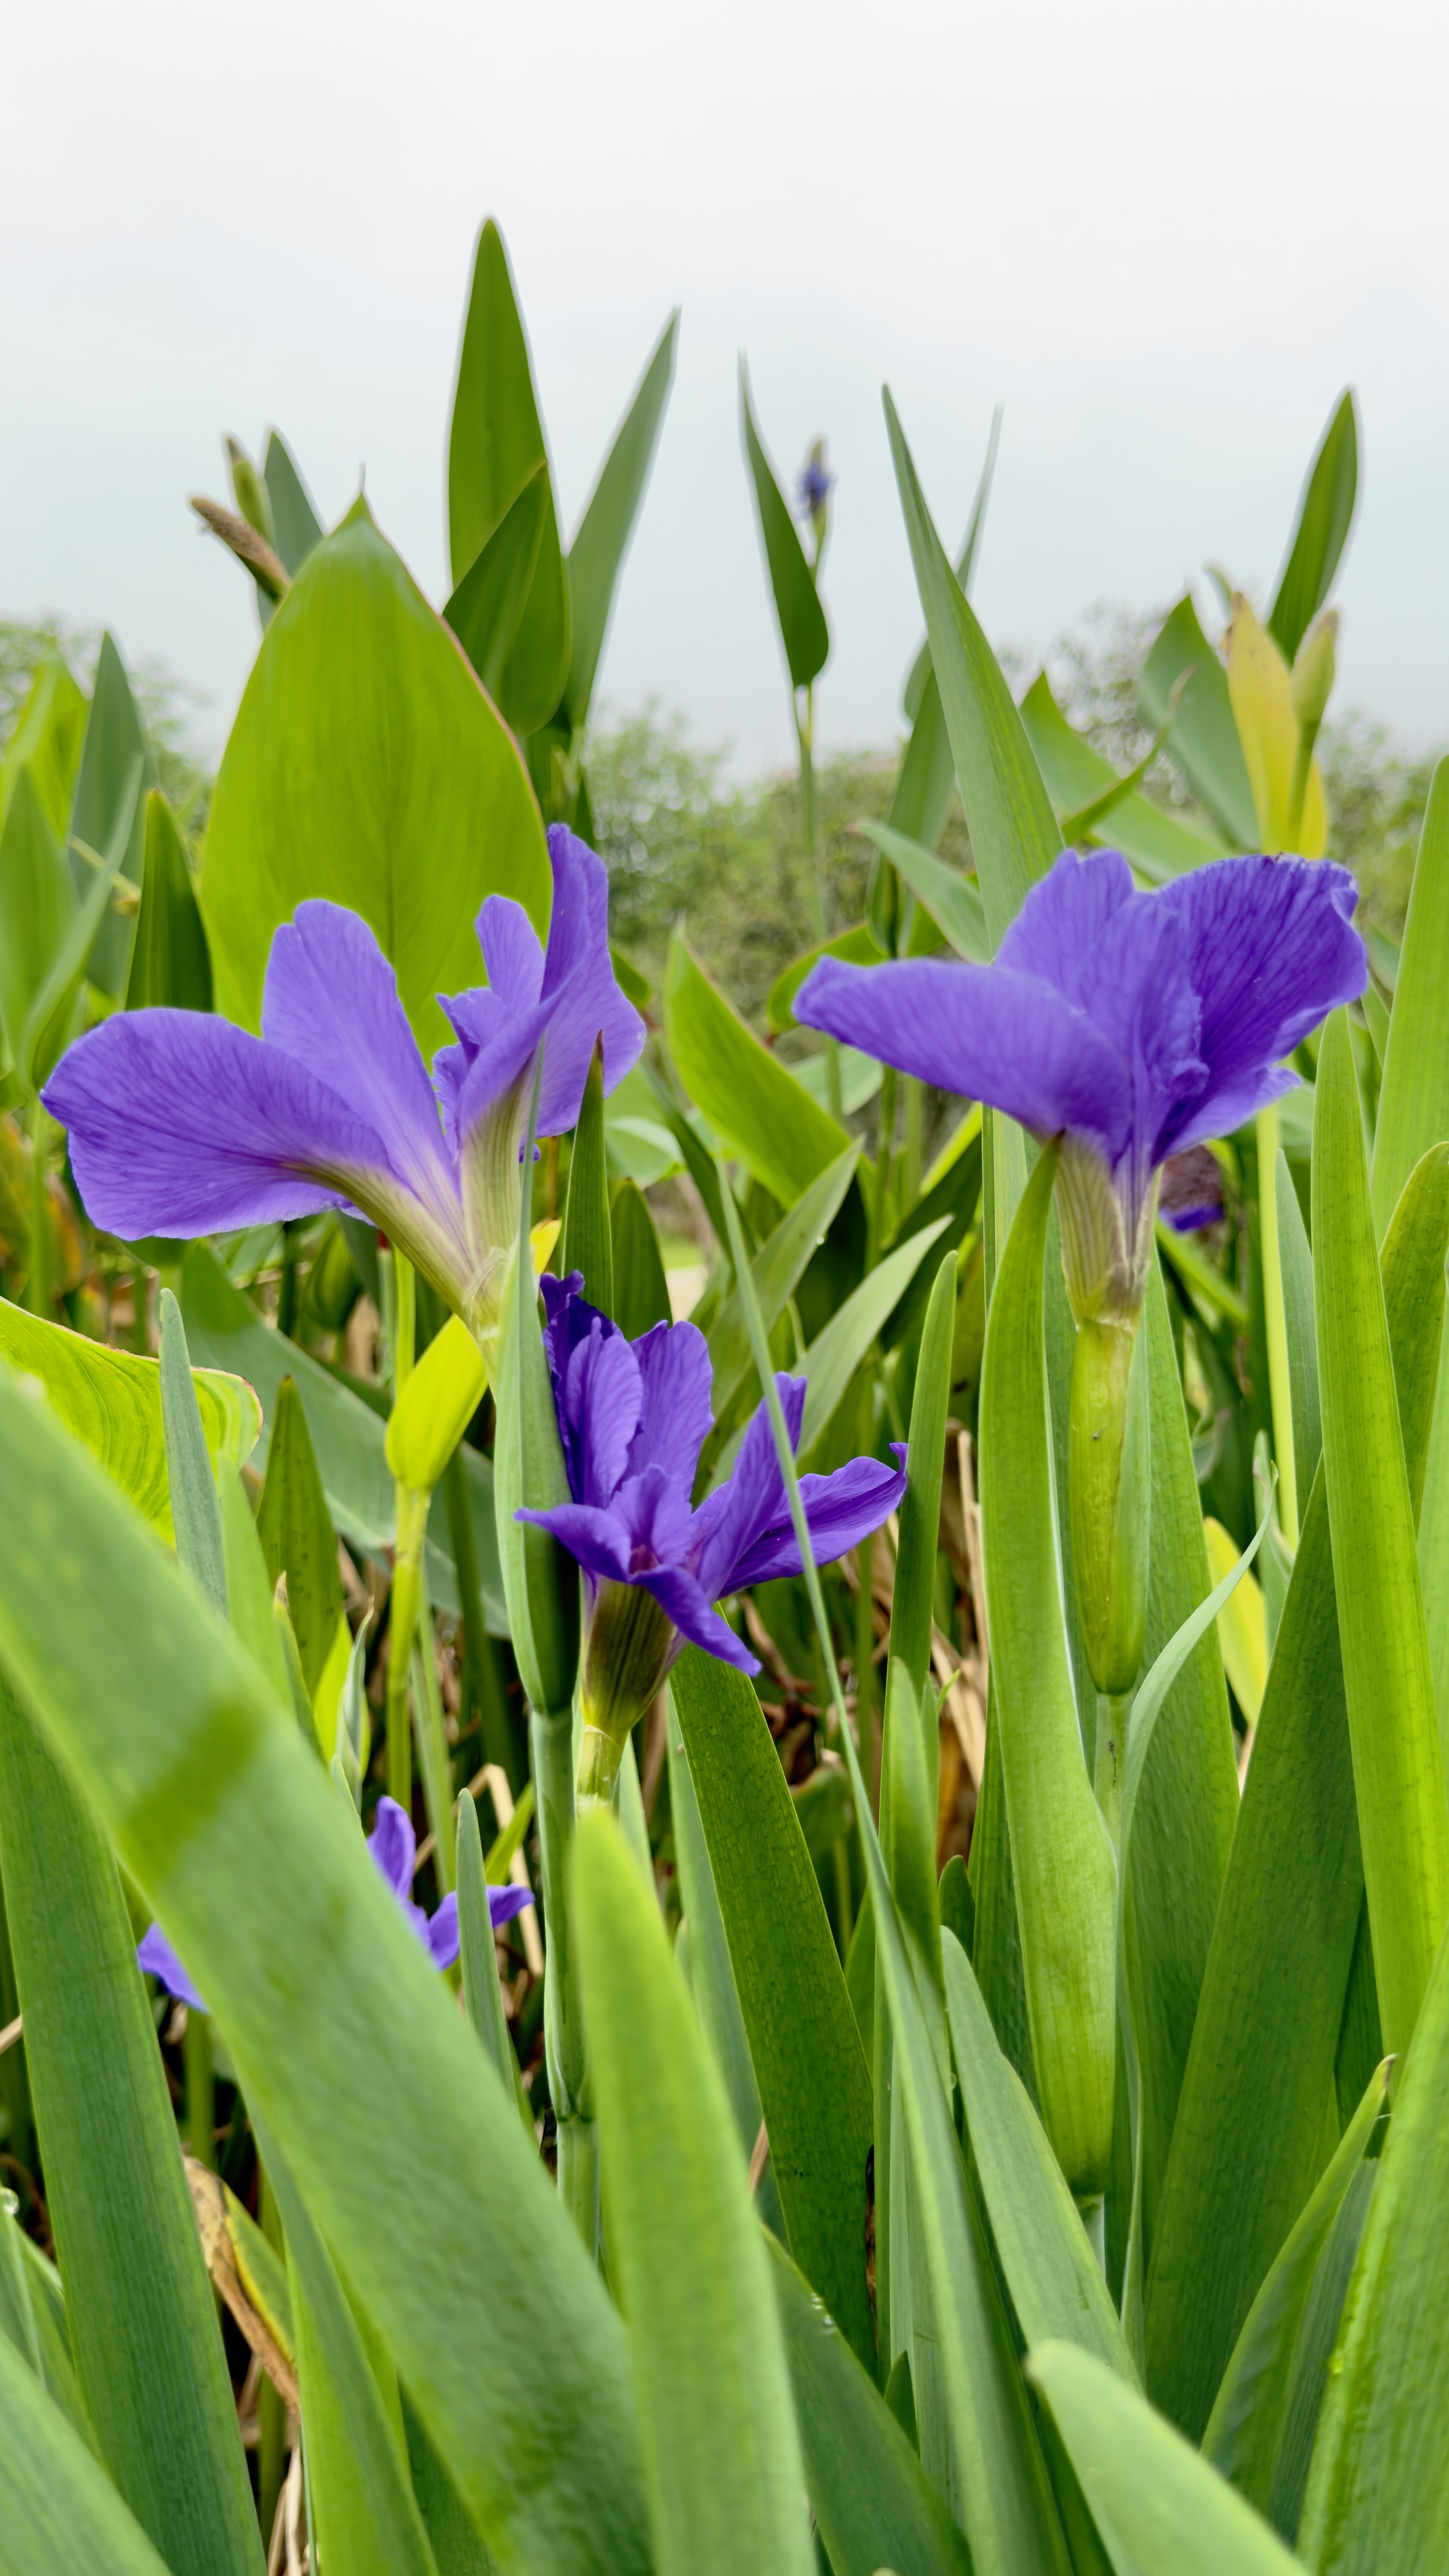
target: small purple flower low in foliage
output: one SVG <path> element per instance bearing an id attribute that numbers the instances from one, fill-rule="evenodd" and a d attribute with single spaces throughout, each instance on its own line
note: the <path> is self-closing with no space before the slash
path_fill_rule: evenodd
<path id="1" fill-rule="evenodd" d="M 762 1402 L 746 1431 L 733 1473 L 696 1508 L 691 1495 L 700 1452 L 711 1425 L 711 1368 L 705 1337 L 691 1324 L 658 1325 L 634 1343 L 580 1295 L 581 1273 L 562 1282 L 544 1276 L 545 1341 L 572 1501 L 518 1516 L 550 1530 L 583 1569 L 587 1608 L 581 1692 L 585 1727 L 581 1780 L 589 1777 L 592 1750 L 601 1794 L 609 1794 L 626 1735 L 654 1698 L 687 1641 L 749 1673 L 759 1662 L 718 1611 L 718 1600 L 750 1585 L 801 1572 L 801 1560 L 766 1409 Z M 800 1490 L 817 1563 L 829 1563 L 877 1529 L 899 1505 L 906 1486 L 905 1451 L 894 1443 L 900 1464 L 894 1471 L 874 1458 L 860 1457 L 830 1475 L 804 1475 Z M 800 1437 L 806 1381 L 781 1374 L 776 1381 L 793 1445 Z"/>
<path id="2" fill-rule="evenodd" d="M 69 1131 L 72 1168 L 92 1222 L 126 1239 L 192 1236 L 339 1208 L 360 1210 L 381 1227 L 486 1342 L 496 1328 L 497 1298 L 517 1231 L 519 1170 L 536 1051 L 545 1048 L 538 1132 L 554 1135 L 575 1124 L 594 1045 L 603 1036 L 605 1089 L 614 1087 L 640 1055 L 645 1025 L 615 982 L 607 941 L 607 875 L 601 860 L 561 824 L 548 833 L 555 887 L 546 950 L 519 903 L 494 895 L 482 906 L 477 925 L 489 985 L 442 1000 L 456 1039 L 438 1052 L 430 1077 L 374 933 L 358 915 L 330 902 L 308 901 L 275 934 L 267 967 L 260 1039 L 215 1016 L 165 1008 L 118 1014 L 74 1043 L 46 1087 L 47 1108 Z"/>
<path id="3" fill-rule="evenodd" d="M 416 1850 L 414 1827 L 401 1805 L 386 1795 L 378 1801 L 373 1834 L 367 1839 L 367 1851 L 413 1931 L 439 1970 L 450 1968 L 459 1955 L 456 1894 L 448 1893 L 431 1917 L 411 1899 Z M 155 1977 L 172 1995 L 201 2011 L 209 2010 L 158 1922 L 153 1922 L 137 1949 L 138 1966 Z M 527 1888 L 511 1885 L 488 1889 L 489 1915 L 495 1931 L 534 1900 Z"/>
<path id="4" fill-rule="evenodd" d="M 1228 1134 L 1297 1081 L 1281 1061 L 1335 1007 L 1359 996 L 1367 980 L 1366 952 L 1352 921 L 1358 890 L 1349 871 L 1325 862 L 1247 857 L 1213 862 L 1150 894 L 1136 891 L 1126 859 L 1112 850 L 1065 854 L 1028 897 L 990 967 L 929 959 L 862 968 L 822 958 L 795 997 L 796 1019 L 933 1084 L 1001 1110 L 1041 1137 L 1065 1135 L 1058 1179 L 1064 1271 L 1076 1316 L 1136 1313 L 1142 1301 L 1161 1163 L 1203 1140 Z"/>

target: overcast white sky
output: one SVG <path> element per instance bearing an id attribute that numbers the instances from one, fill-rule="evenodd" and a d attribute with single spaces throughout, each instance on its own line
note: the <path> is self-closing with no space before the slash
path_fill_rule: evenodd
<path id="1" fill-rule="evenodd" d="M 0 613 L 110 622 L 129 655 L 160 654 L 211 698 L 203 729 L 221 739 L 256 647 L 249 583 L 186 513 L 188 490 L 224 491 L 219 438 L 283 428 L 328 519 L 347 507 L 363 464 L 374 511 L 434 599 L 444 593 L 443 452 L 457 333 L 478 221 L 496 214 L 513 257 L 566 524 L 574 525 L 611 429 L 670 305 L 684 307 L 677 384 L 602 675 L 616 707 L 656 694 L 748 768 L 787 759 L 788 713 L 739 448 L 734 368 L 747 350 L 765 436 L 783 473 L 824 430 L 840 480 L 827 592 L 836 646 L 820 699 L 826 741 L 888 741 L 919 620 L 878 402 L 889 380 L 948 544 L 959 539 L 996 400 L 1006 425 L 976 598 L 992 635 L 1039 650 L 1099 598 L 1163 602 L 1214 557 L 1249 587 L 1272 581 L 1307 458 L 1343 384 L 1361 392 L 1365 483 L 1342 602 L 1342 692 L 1420 743 L 1449 736 L 1449 161 L 1443 149 L 1447 19 L 1425 0 L 1217 0 L 1210 9 L 1145 0 L 894 0 L 738 0 L 712 11 L 653 0 L 550 0 L 549 7 L 378 0 L 54 0 L 6 15 L 0 167 Z"/>

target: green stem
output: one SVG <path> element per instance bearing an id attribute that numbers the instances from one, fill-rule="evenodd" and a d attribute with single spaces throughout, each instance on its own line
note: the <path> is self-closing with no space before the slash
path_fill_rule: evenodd
<path id="1" fill-rule="evenodd" d="M 433 1643 L 432 1612 L 424 1584 L 420 1597 L 420 1611 L 413 1652 L 414 1705 L 419 1715 L 418 1739 L 426 1808 L 435 1846 L 435 1867 L 441 1895 L 455 1890 L 457 1878 L 457 1830 L 453 1791 L 453 1773 Z"/>
<path id="2" fill-rule="evenodd" d="M 575 1819 L 572 1709 L 531 1712 L 530 1726 L 546 1942 L 544 2025 L 546 2066 L 556 2123 L 559 2192 L 590 2255 L 596 2254 L 598 2239 L 598 2145 L 589 2083 L 579 1970 L 566 1903 Z"/>
<path id="3" fill-rule="evenodd" d="M 823 944 L 829 934 L 824 882 L 819 864 L 813 758 L 813 683 L 805 690 L 805 713 L 802 720 L 796 700 L 802 833 L 809 868 L 816 941 Z M 826 1040 L 827 1091 L 830 1111 L 838 1121 L 844 1118 L 839 1046 L 833 1038 Z"/>
<path id="4" fill-rule="evenodd" d="M 874 1769 L 874 1666 L 873 1575 L 874 1535 L 861 1542 L 857 1552 L 858 1581 L 854 1654 L 856 1694 L 856 1730 L 868 1773 Z"/>
<path id="5" fill-rule="evenodd" d="M 51 1311 L 50 1232 L 47 1180 L 47 1150 L 49 1118 L 38 1096 L 32 1107 L 32 1137 L 31 1254 L 27 1286 L 30 1311 L 38 1316 L 49 1317 Z"/>
<path id="6" fill-rule="evenodd" d="M 1258 1203 L 1269 1386 L 1274 1456 L 1278 1471 L 1278 1506 L 1280 1527 L 1286 1545 L 1296 1552 L 1299 1535 L 1294 1437 L 1286 1317 L 1277 1213 L 1276 1164 L 1278 1149 L 1278 1108 L 1274 1103 L 1257 1112 Z"/>
<path id="7" fill-rule="evenodd" d="M 284 2401 L 268 2375 L 263 2374 L 259 2394 L 258 2518 L 264 2546 L 269 2546 L 287 2464 L 287 2411 Z M 259 2161 L 259 2223 L 268 2243 L 285 2260 L 283 2231 L 265 2164 Z"/>
<path id="8" fill-rule="evenodd" d="M 913 1207 L 920 1195 L 923 1160 L 923 1086 L 917 1077 L 905 1076 L 903 1082 L 905 1110 L 905 1133 L 901 1196 L 903 1212 Z"/>
<path id="9" fill-rule="evenodd" d="M 193 2156 L 209 2169 L 215 2170 L 215 2095 L 211 2023 L 207 2015 L 190 2006 L 187 2012 L 184 2046 L 185 2091 L 187 2138 Z"/>
<path id="10" fill-rule="evenodd" d="M 461 1443 L 451 1456 L 443 1479 L 463 1627 L 463 1694 L 465 1709 L 478 1714 L 484 1755 L 503 1770 L 516 1794 L 519 1781 L 514 1743 L 496 1657 L 485 1621 L 465 1463 Z"/>

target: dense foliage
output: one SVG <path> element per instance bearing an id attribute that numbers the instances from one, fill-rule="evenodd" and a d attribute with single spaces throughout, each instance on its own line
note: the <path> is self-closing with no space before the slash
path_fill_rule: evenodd
<path id="1" fill-rule="evenodd" d="M 1449 788 L 1366 726 L 1332 719 L 1336 579 L 1357 500 L 1356 407 L 1343 397 L 1312 463 L 1272 601 L 1114 619 L 1009 679 L 968 605 L 992 462 L 953 569 L 888 400 L 887 425 L 927 630 L 894 754 L 816 760 L 832 482 L 819 446 L 788 501 L 741 382 L 742 436 L 799 742 L 798 773 L 744 792 L 672 722 L 596 714 L 610 611 L 667 407 L 676 324 L 665 327 L 567 548 L 502 239 L 481 233 L 449 431 L 450 598 L 435 612 L 361 501 L 325 532 L 281 436 L 201 513 L 256 588 L 260 651 L 214 781 L 166 680 L 61 627 L 0 630 L 0 1481 L 10 1509 L 0 1574 L 0 2568 L 467 2576 L 482 2570 L 1175 2576 L 1433 2567 L 1447 2539 L 1444 2086 L 1449 2077 L 1449 1410 L 1438 1399 L 1449 1226 Z"/>

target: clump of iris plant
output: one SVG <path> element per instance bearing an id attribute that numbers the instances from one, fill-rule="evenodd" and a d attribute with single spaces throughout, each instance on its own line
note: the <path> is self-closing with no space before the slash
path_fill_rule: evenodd
<path id="1" fill-rule="evenodd" d="M 361 1212 L 378 1225 L 473 1329 L 487 1358 L 496 1343 L 499 1298 L 518 1227 L 519 1175 L 536 1053 L 545 1051 L 538 1132 L 561 1133 L 575 1124 L 595 1043 L 602 1039 L 605 1089 L 612 1089 L 639 1057 L 645 1026 L 615 981 L 607 943 L 607 877 L 602 861 L 563 825 L 548 831 L 554 895 L 546 950 L 519 903 L 493 895 L 477 917 L 488 986 L 441 999 L 456 1039 L 438 1052 L 430 1077 L 376 938 L 358 914 L 326 901 L 308 901 L 276 932 L 267 964 L 260 1039 L 213 1015 L 163 1008 L 116 1015 L 76 1041 L 45 1086 L 46 1107 L 68 1130 L 74 1176 L 92 1222 L 128 1241 L 154 1235 L 182 1238 L 339 1208 Z"/>
<path id="2" fill-rule="evenodd" d="M 1256 856 L 1213 862 L 1150 894 L 1139 892 L 1120 853 L 1064 854 L 1028 897 L 990 967 L 931 959 L 861 968 L 822 958 L 794 999 L 797 1019 L 924 1080 L 1002 1111 L 1043 1140 L 1061 1137 L 1056 1183 L 1063 1274 L 1078 1329 L 1071 1396 L 1069 1507 L 1083 1639 L 1098 1692 L 1114 1700 L 1131 1691 L 1142 1659 L 1146 1615 L 1150 1492 L 1146 1384 L 1138 1341 L 1163 1161 L 1235 1129 L 1297 1082 L 1282 1061 L 1332 1009 L 1360 995 L 1368 978 L 1364 946 L 1351 921 L 1358 894 L 1350 873 L 1328 863 Z"/>
<path id="3" fill-rule="evenodd" d="M 411 1897 L 417 1849 L 414 1828 L 403 1807 L 385 1794 L 378 1802 L 373 1833 L 367 1838 L 367 1852 L 415 1934 L 439 1971 L 451 1967 L 460 1955 L 456 1896 L 450 1892 L 430 1917 Z M 153 1922 L 136 1951 L 139 1967 L 187 2005 L 204 2012 L 209 2009 L 158 1922 Z M 514 1885 L 488 1888 L 489 1919 L 495 1932 L 533 1901 L 530 1890 Z"/>
<path id="4" fill-rule="evenodd" d="M 802 1563 L 766 1409 L 762 1402 L 746 1430 L 733 1473 L 695 1508 L 692 1493 L 700 1451 L 712 1424 L 708 1344 L 694 1325 L 657 1325 L 635 1342 L 581 1296 L 581 1273 L 562 1281 L 544 1276 L 545 1343 L 571 1497 L 569 1504 L 517 1515 L 549 1530 L 583 1570 L 585 1639 L 580 1685 L 583 1734 L 578 1780 L 580 1802 L 610 1801 L 628 1733 L 649 1707 L 687 1642 L 750 1674 L 759 1662 L 716 1607 L 720 1599 L 755 1583 L 801 1573 Z M 868 1536 L 898 1507 L 906 1486 L 905 1451 L 894 1443 L 898 1468 L 861 1456 L 830 1475 L 806 1475 L 799 1481 L 816 1562 L 829 1563 Z M 781 1374 L 776 1380 L 793 1446 L 800 1439 L 806 1381 Z"/>

